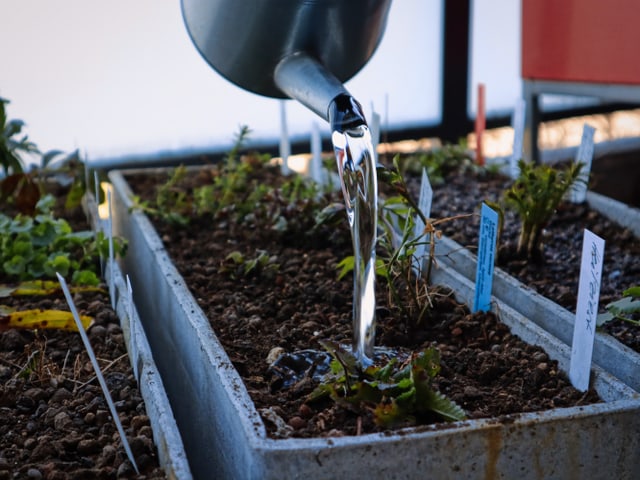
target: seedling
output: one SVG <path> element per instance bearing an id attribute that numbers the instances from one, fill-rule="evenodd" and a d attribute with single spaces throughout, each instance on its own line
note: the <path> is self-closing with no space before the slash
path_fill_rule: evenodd
<path id="1" fill-rule="evenodd" d="M 606 312 L 598 315 L 597 320 L 597 325 L 600 326 L 615 319 L 618 319 L 635 325 L 640 326 L 640 286 L 633 286 L 623 292 L 622 298 L 610 303 L 606 306 Z"/>
<path id="2" fill-rule="evenodd" d="M 543 257 L 543 249 L 542 232 L 565 197 L 576 182 L 582 181 L 580 175 L 583 164 L 574 162 L 570 163 L 563 171 L 546 164 L 535 164 L 521 160 L 517 163 L 521 172 L 512 186 L 505 194 L 504 199 L 507 207 L 513 208 L 521 219 L 521 228 L 517 248 L 518 254 L 529 259 L 540 261 Z"/>
<path id="3" fill-rule="evenodd" d="M 230 218 L 248 228 L 266 228 L 280 235 L 294 231 L 314 236 L 313 223 L 308 220 L 327 203 L 328 191 L 310 179 L 298 175 L 284 177 L 278 173 L 272 177 L 276 184 L 266 184 L 262 181 L 269 170 L 277 171 L 277 167 L 271 164 L 271 156 L 253 152 L 240 156 L 239 152 L 249 132 L 248 128 L 242 127 L 236 138 L 236 143 L 223 162 L 201 172 L 196 186 L 189 182 L 187 169 L 183 166 L 174 169 L 165 183 L 159 187 L 155 199 L 151 201 L 141 201 L 138 197 L 133 199 L 133 209 L 139 209 L 152 216 L 177 226 L 186 226 L 191 218 L 207 218 L 223 222 Z"/>
<path id="4" fill-rule="evenodd" d="M 265 250 L 258 250 L 255 258 L 246 258 L 240 251 L 235 251 L 228 254 L 219 270 L 222 273 L 228 273 L 232 279 L 244 277 L 251 275 L 264 276 L 268 278 L 274 275 L 279 270 L 279 264 L 275 261 L 276 257 L 270 256 Z"/>
<path id="5" fill-rule="evenodd" d="M 434 348 L 411 354 L 405 361 L 399 361 L 396 356 L 381 365 L 372 365 L 362 371 L 355 356 L 349 351 L 332 342 L 323 342 L 323 347 L 332 355 L 331 369 L 318 386 L 309 396 L 307 400 L 311 402 L 328 396 L 339 405 L 363 415 L 372 414 L 375 423 L 383 428 L 398 425 L 411 426 L 423 423 L 430 415 L 434 414 L 447 421 L 456 421 L 465 419 L 465 413 L 461 408 L 434 388 L 433 381 L 440 369 L 440 359 L 438 350 Z"/>
<path id="6" fill-rule="evenodd" d="M 491 172 L 495 167 L 480 166 L 473 159 L 470 152 L 467 147 L 466 142 L 461 141 L 459 144 L 446 144 L 439 148 L 435 148 L 423 153 L 410 155 L 401 159 L 397 156 L 394 161 L 398 158 L 403 171 L 415 175 L 420 175 L 423 168 L 427 170 L 431 183 L 435 185 L 443 184 L 447 175 L 453 171 L 462 171 Z"/>
<path id="7" fill-rule="evenodd" d="M 419 325 L 427 316 L 432 305 L 432 294 L 428 287 L 431 270 L 435 262 L 435 244 L 442 235 L 442 231 L 438 228 L 439 224 L 456 218 L 468 216 L 464 215 L 434 220 L 426 217 L 413 198 L 399 169 L 399 156 L 394 158 L 394 170 L 379 167 L 377 172 L 380 184 L 385 184 L 395 194 L 379 200 L 378 223 L 379 227 L 376 266 L 376 274 L 385 281 L 388 289 L 390 303 L 400 309 L 404 317 L 409 318 L 414 325 Z M 427 258 L 427 266 L 422 277 L 418 275 L 414 268 L 417 262 L 423 260 L 416 257 L 416 253 L 421 245 L 428 245 L 429 254 Z M 347 256 L 338 265 L 339 270 L 338 279 L 353 271 L 354 256 Z M 329 205 L 319 217 L 319 221 L 328 222 L 330 218 L 338 213 L 341 209 L 338 205 Z M 414 236 L 416 215 L 422 220 L 425 226 L 422 235 Z"/>

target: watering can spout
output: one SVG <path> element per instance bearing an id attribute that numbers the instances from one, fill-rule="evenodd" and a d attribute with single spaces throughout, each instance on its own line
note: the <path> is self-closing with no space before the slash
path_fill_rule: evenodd
<path id="1" fill-rule="evenodd" d="M 333 128 L 340 131 L 367 124 L 360 105 L 349 93 L 339 80 L 315 59 L 304 53 L 299 52 L 286 57 L 275 67 L 274 80 L 279 89 L 289 97 L 299 102 L 329 122 Z"/>

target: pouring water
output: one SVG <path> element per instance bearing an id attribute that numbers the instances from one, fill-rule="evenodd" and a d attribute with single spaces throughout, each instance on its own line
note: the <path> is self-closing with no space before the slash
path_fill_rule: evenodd
<path id="1" fill-rule="evenodd" d="M 375 280 L 377 212 L 378 193 L 376 171 L 376 159 L 370 133 L 359 104 L 350 95 L 341 95 L 333 101 L 329 110 L 329 118 L 335 155 L 351 233 L 354 253 L 353 337 L 353 352 L 362 366 L 366 366 L 372 363 L 375 339 Z"/>

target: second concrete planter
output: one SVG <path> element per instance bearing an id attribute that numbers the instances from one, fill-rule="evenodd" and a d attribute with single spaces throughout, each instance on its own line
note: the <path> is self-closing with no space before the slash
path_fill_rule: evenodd
<path id="1" fill-rule="evenodd" d="M 493 287 L 493 295 L 505 304 L 511 307 L 568 345 L 572 344 L 574 320 L 575 315 L 551 300 L 539 294 L 499 268 L 494 269 Z M 610 335 L 597 331 L 594 345 L 593 362 L 605 369 L 636 390 L 640 392 L 640 354 L 620 342 Z M 439 264 L 455 270 L 471 281 L 475 281 L 477 260 L 475 255 L 458 243 L 444 236 L 436 245 L 436 257 Z M 618 223 L 631 229 L 636 236 L 640 236 L 640 210 L 631 208 L 619 202 L 590 191 L 587 195 L 587 200 L 590 206 Z"/>

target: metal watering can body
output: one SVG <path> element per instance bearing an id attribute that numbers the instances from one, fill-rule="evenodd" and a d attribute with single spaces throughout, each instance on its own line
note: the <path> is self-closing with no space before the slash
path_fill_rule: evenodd
<path id="1" fill-rule="evenodd" d="M 356 74 L 368 61 L 378 46 L 385 29 L 391 0 L 181 0 L 182 12 L 188 33 L 199 52 L 215 71 L 236 85 L 253 93 L 276 98 L 295 98 L 326 119 L 328 104 L 339 94 L 347 93 L 342 84 Z"/>

